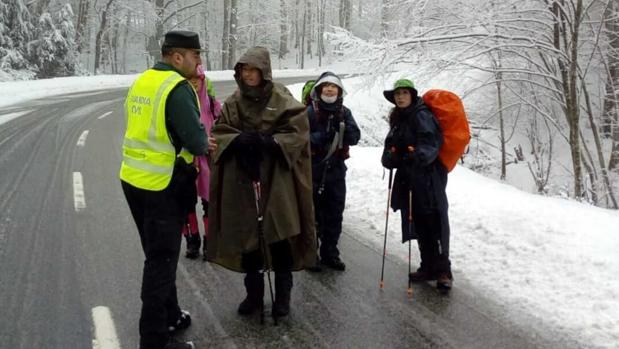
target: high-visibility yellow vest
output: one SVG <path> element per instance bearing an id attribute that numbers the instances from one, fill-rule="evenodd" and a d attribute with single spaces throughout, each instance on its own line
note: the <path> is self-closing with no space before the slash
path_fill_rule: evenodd
<path id="1" fill-rule="evenodd" d="M 165 71 L 150 69 L 139 76 L 130 89 L 125 104 L 125 110 L 127 117 L 127 126 L 123 146 L 123 158 L 120 171 L 120 179 L 136 187 L 147 190 L 158 191 L 165 189 L 171 181 L 176 155 L 175 149 L 169 137 L 165 120 L 165 109 L 166 101 L 172 89 L 186 79 L 173 70 Z M 193 156 L 183 149 L 180 154 L 188 164 L 193 161 Z"/>

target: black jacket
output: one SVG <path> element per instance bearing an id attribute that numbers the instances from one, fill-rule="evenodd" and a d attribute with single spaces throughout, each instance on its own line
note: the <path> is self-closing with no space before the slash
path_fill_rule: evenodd
<path id="1" fill-rule="evenodd" d="M 394 210 L 407 208 L 409 191 L 412 190 L 413 214 L 426 214 L 436 210 L 446 215 L 448 205 L 446 195 L 447 171 L 438 158 L 438 153 L 443 141 L 443 137 L 438 122 L 432 113 L 418 96 L 413 104 L 404 110 L 396 109 L 392 111 L 392 120 L 390 130 L 385 141 L 385 147 L 382 158 L 383 166 L 396 170 L 393 186 L 391 206 Z"/>

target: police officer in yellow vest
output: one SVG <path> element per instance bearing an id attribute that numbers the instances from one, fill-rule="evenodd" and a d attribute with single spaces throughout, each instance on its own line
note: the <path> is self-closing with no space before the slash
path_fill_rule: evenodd
<path id="1" fill-rule="evenodd" d="M 139 76 L 130 89 L 125 103 L 127 126 L 123 146 L 123 159 L 120 172 L 122 188 L 138 230 L 145 258 L 141 292 L 142 306 L 139 325 L 141 349 L 153 349 L 194 348 L 191 342 L 175 342 L 171 339 L 174 332 L 188 327 L 192 323 L 189 313 L 179 308 L 176 290 L 176 271 L 181 243 L 181 228 L 186 212 L 183 206 L 183 196 L 187 195 L 187 187 L 194 184 L 196 169 L 191 165 L 194 155 L 203 155 L 215 147 L 214 140 L 207 140 L 205 131 L 199 120 L 199 106 L 195 92 L 186 79 L 196 76 L 196 68 L 201 62 L 200 54 L 201 50 L 198 34 L 186 31 L 173 31 L 166 33 L 162 47 L 162 60 Z"/>

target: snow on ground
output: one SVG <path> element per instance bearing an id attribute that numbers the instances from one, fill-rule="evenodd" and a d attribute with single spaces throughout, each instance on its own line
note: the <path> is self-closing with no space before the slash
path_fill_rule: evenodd
<path id="1" fill-rule="evenodd" d="M 504 306 L 512 319 L 521 318 L 525 314 L 569 335 L 584 347 L 619 348 L 619 217 L 619 211 L 608 210 L 559 198 L 545 197 L 528 193 L 458 166 L 449 176 L 447 192 L 450 203 L 451 256 L 456 288 L 461 280 L 474 289 L 466 291 L 491 299 Z M 348 92 L 344 104 L 351 109 L 362 130 L 363 146 L 352 147 L 347 178 L 347 204 L 344 216 L 344 226 L 374 244 L 378 251 L 382 251 L 387 200 L 387 175 L 380 163 L 382 143 L 388 129 L 386 115 L 392 105 L 383 98 L 382 91 L 389 88 L 395 79 L 405 76 L 400 73 L 392 76 L 391 82 L 382 80 L 372 83 L 361 77 L 345 79 L 344 84 Z M 401 244 L 400 212 L 390 212 L 387 250 L 390 255 L 397 255 L 403 262 L 408 263 L 408 245 Z M 433 87 L 455 89 L 451 81 L 442 84 L 439 79 L 417 85 L 421 92 Z M 289 86 L 294 96 L 300 95 L 300 83 Z M 416 244 L 413 248 L 415 268 L 420 260 Z"/>
<path id="2" fill-rule="evenodd" d="M 529 194 L 459 166 L 449 175 L 448 196 L 450 201 L 451 255 L 456 288 L 465 284 L 468 292 L 490 299 L 504 306 L 508 317 L 519 318 L 524 314 L 569 335 L 584 347 L 619 348 L 619 257 L 619 212 L 598 208 L 572 201 Z M 381 144 L 388 127 L 384 118 L 390 106 L 380 93 L 387 86 L 383 80 L 370 83 L 361 77 L 344 80 L 349 93 L 345 100 L 362 129 L 363 144 L 352 148 L 348 174 L 348 196 L 343 229 L 351 229 L 378 249 L 382 251 L 387 193 L 387 178 L 380 164 Z M 55 94 L 128 86 L 136 76 L 97 76 L 5 83 L 0 83 L 0 106 Z M 401 242 L 399 213 L 390 212 L 387 253 L 408 262 L 408 247 Z M 315 74 L 314 70 L 275 73 L 275 77 Z M 209 72 L 208 76 L 214 80 L 230 79 L 232 74 L 228 72 Z M 0 124 L 20 115 L 0 112 Z M 294 96 L 299 98 L 301 84 L 289 86 Z M 413 248 L 415 264 L 419 261 L 417 249 Z"/>
<path id="3" fill-rule="evenodd" d="M 27 100 L 63 94 L 82 92 L 105 89 L 129 87 L 139 74 L 131 75 L 107 75 L 72 77 L 67 77 L 48 79 L 7 82 L 0 82 L 0 107 L 4 107 Z M 274 78 L 279 78 L 312 75 L 316 75 L 320 72 L 316 70 L 273 70 Z M 226 71 L 212 71 L 206 73 L 208 78 L 214 81 L 231 80 L 234 73 L 231 69 Z"/>

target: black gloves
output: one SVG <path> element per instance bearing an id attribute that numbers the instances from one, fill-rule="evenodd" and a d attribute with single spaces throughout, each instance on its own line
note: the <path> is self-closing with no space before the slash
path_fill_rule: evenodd
<path id="1" fill-rule="evenodd" d="M 237 150 L 241 150 L 250 148 L 255 147 L 259 147 L 262 142 L 261 135 L 257 132 L 243 132 L 237 136 L 232 142 L 232 144 Z"/>
<path id="2" fill-rule="evenodd" d="M 390 147 L 392 148 L 385 148 L 385 149 L 381 158 L 381 162 L 384 167 L 388 169 L 391 169 L 400 167 L 402 163 L 402 161 L 401 157 L 394 147 Z"/>
<path id="3" fill-rule="evenodd" d="M 414 146 L 408 146 L 404 149 L 397 148 L 392 146 L 393 147 L 386 147 L 381 158 L 381 162 L 384 167 L 388 169 L 399 168 L 406 165 L 415 165 L 417 158 L 415 152 Z"/>
<path id="4" fill-rule="evenodd" d="M 249 132 L 243 132 L 235 138 L 230 146 L 234 150 L 239 168 L 248 175 L 252 181 L 260 181 L 260 165 L 263 159 L 264 152 L 271 153 L 278 152 L 280 148 L 278 143 L 275 140 L 272 135 L 263 135 L 254 131 Z"/>

